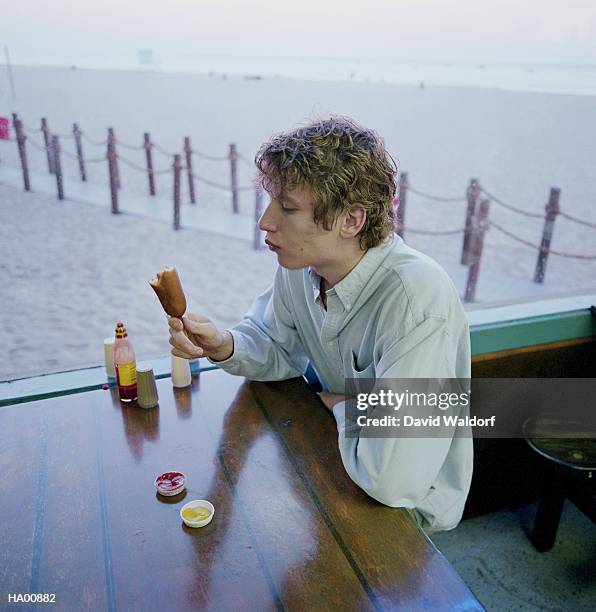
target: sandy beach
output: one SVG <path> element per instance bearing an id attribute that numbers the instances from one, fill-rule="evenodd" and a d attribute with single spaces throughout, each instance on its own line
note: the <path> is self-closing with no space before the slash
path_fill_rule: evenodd
<path id="1" fill-rule="evenodd" d="M 0 116 L 9 117 L 16 111 L 29 129 L 36 129 L 43 115 L 54 132 L 69 134 L 75 121 L 94 140 L 104 140 L 107 126 L 114 126 L 119 141 L 139 145 L 145 130 L 167 151 L 181 151 L 183 136 L 191 136 L 194 149 L 214 156 L 224 156 L 231 141 L 248 160 L 271 134 L 331 113 L 348 115 L 379 132 L 413 188 L 441 196 L 462 197 L 472 176 L 505 202 L 534 213 L 542 213 L 551 187 L 561 188 L 561 209 L 594 223 L 596 105 L 593 97 L 526 93 L 467 88 L 420 88 L 388 84 L 311 82 L 277 78 L 252 80 L 236 77 L 16 67 L 18 99 L 13 102 L 4 88 L 0 94 Z M 140 359 L 168 353 L 167 328 L 161 308 L 146 281 L 163 265 L 177 265 L 192 305 L 224 326 L 237 322 L 256 294 L 268 286 L 276 265 L 273 253 L 252 251 L 250 243 L 189 229 L 176 233 L 168 225 L 151 219 L 110 215 L 107 211 L 75 201 L 57 202 L 56 197 L 0 185 L 0 281 L 3 286 L 0 371 L 2 376 L 63 369 L 102 362 L 102 338 L 112 334 L 115 320 L 125 320 Z M 501 278 L 532 282 L 537 252 L 493 230 L 488 232 L 482 268 Z M 465 203 L 432 202 L 409 193 L 406 211 L 407 226 L 429 230 L 463 228 Z M 556 293 L 596 288 L 596 263 L 550 256 L 544 289 Z M 551 248 L 570 253 L 596 254 L 596 230 L 558 218 Z M 446 265 L 458 261 L 462 236 L 440 237 L 409 234 L 406 241 Z M 533 244 L 540 242 L 543 220 L 523 217 L 491 203 L 491 219 Z M 196 159 L 196 172 L 220 184 L 229 183 L 228 163 Z M 199 206 L 231 209 L 229 193 L 198 185 Z M 146 176 L 121 165 L 123 190 L 146 193 Z M 19 167 L 15 143 L 0 141 L 0 182 L 2 166 Z M 47 171 L 44 155 L 29 147 L 31 169 L 37 172 Z M 106 184 L 105 164 L 89 166 L 89 181 Z M 64 159 L 66 182 L 78 180 L 76 162 Z M 241 186 L 250 184 L 253 173 L 249 163 L 239 165 Z M 241 212 L 252 215 L 253 194 L 241 193 Z M 142 166 L 143 152 L 120 148 L 120 154 Z M 103 156 L 104 148 L 85 143 L 87 157 Z M 170 175 L 157 181 L 160 192 L 171 191 Z M 172 160 L 156 153 L 156 168 L 167 167 Z M 72 150 L 72 142 L 64 140 L 64 148 Z"/>
<path id="2" fill-rule="evenodd" d="M 0 185 L 0 240 L 1 244 L 0 275 L 3 288 L 0 340 L 5 348 L 0 359 L 0 371 L 3 375 L 67 369 L 85 365 L 95 365 L 103 361 L 103 339 L 113 334 L 116 321 L 121 320 L 126 324 L 139 359 L 166 355 L 169 351 L 167 322 L 161 306 L 148 282 L 166 264 L 176 265 L 187 294 L 189 310 L 205 313 L 221 326 L 228 326 L 236 322 L 250 305 L 253 295 L 267 288 L 275 268 L 275 257 L 267 251 L 255 252 L 247 242 L 230 240 L 224 245 L 219 237 L 203 232 L 182 230 L 174 233 L 170 226 L 156 221 L 124 215 L 113 216 L 96 207 L 65 200 L 63 215 L 56 214 L 57 201 L 50 196 L 30 196 Z"/>

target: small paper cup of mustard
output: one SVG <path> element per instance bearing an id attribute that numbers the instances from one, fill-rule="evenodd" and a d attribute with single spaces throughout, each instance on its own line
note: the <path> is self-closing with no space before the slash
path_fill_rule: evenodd
<path id="1" fill-rule="evenodd" d="M 208 500 L 194 500 L 187 503 L 181 508 L 180 513 L 181 518 L 185 525 L 192 528 L 196 528 L 205 526 L 211 522 L 213 518 L 215 510 L 213 505 Z"/>

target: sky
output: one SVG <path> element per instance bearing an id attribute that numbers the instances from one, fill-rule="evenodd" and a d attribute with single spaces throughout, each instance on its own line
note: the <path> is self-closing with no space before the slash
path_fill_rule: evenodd
<path id="1" fill-rule="evenodd" d="M 137 53 L 138 48 L 150 48 L 162 54 L 214 54 L 304 57 L 345 57 L 456 61 L 578 63 L 596 63 L 596 0 L 359 0 L 302 0 L 293 3 L 282 0 L 160 0 L 102 0 L 98 2 L 63 0 L 0 0 L 0 46 L 8 45 L 14 64 L 68 56 L 76 58 Z"/>

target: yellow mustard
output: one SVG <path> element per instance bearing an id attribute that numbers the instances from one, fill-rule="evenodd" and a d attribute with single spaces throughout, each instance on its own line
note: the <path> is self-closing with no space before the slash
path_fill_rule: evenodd
<path id="1" fill-rule="evenodd" d="M 204 507 L 189 507 L 182 511 L 182 514 L 185 519 L 192 521 L 201 521 L 207 519 L 211 514 L 210 510 Z"/>

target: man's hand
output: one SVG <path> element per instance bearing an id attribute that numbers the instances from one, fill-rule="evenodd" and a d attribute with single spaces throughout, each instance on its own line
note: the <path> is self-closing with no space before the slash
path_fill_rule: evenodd
<path id="1" fill-rule="evenodd" d="M 329 411 L 332 412 L 333 408 L 336 404 L 348 399 L 348 396 L 329 392 L 325 392 L 323 391 L 318 394 L 322 402 Z"/>
<path id="2" fill-rule="evenodd" d="M 173 355 L 188 359 L 194 359 L 198 357 L 205 356 L 217 361 L 222 361 L 230 357 L 234 351 L 233 337 L 229 331 L 220 332 L 210 319 L 200 314 L 186 313 L 182 319 L 168 317 L 170 336 L 169 343 L 173 347 L 171 351 Z"/>

